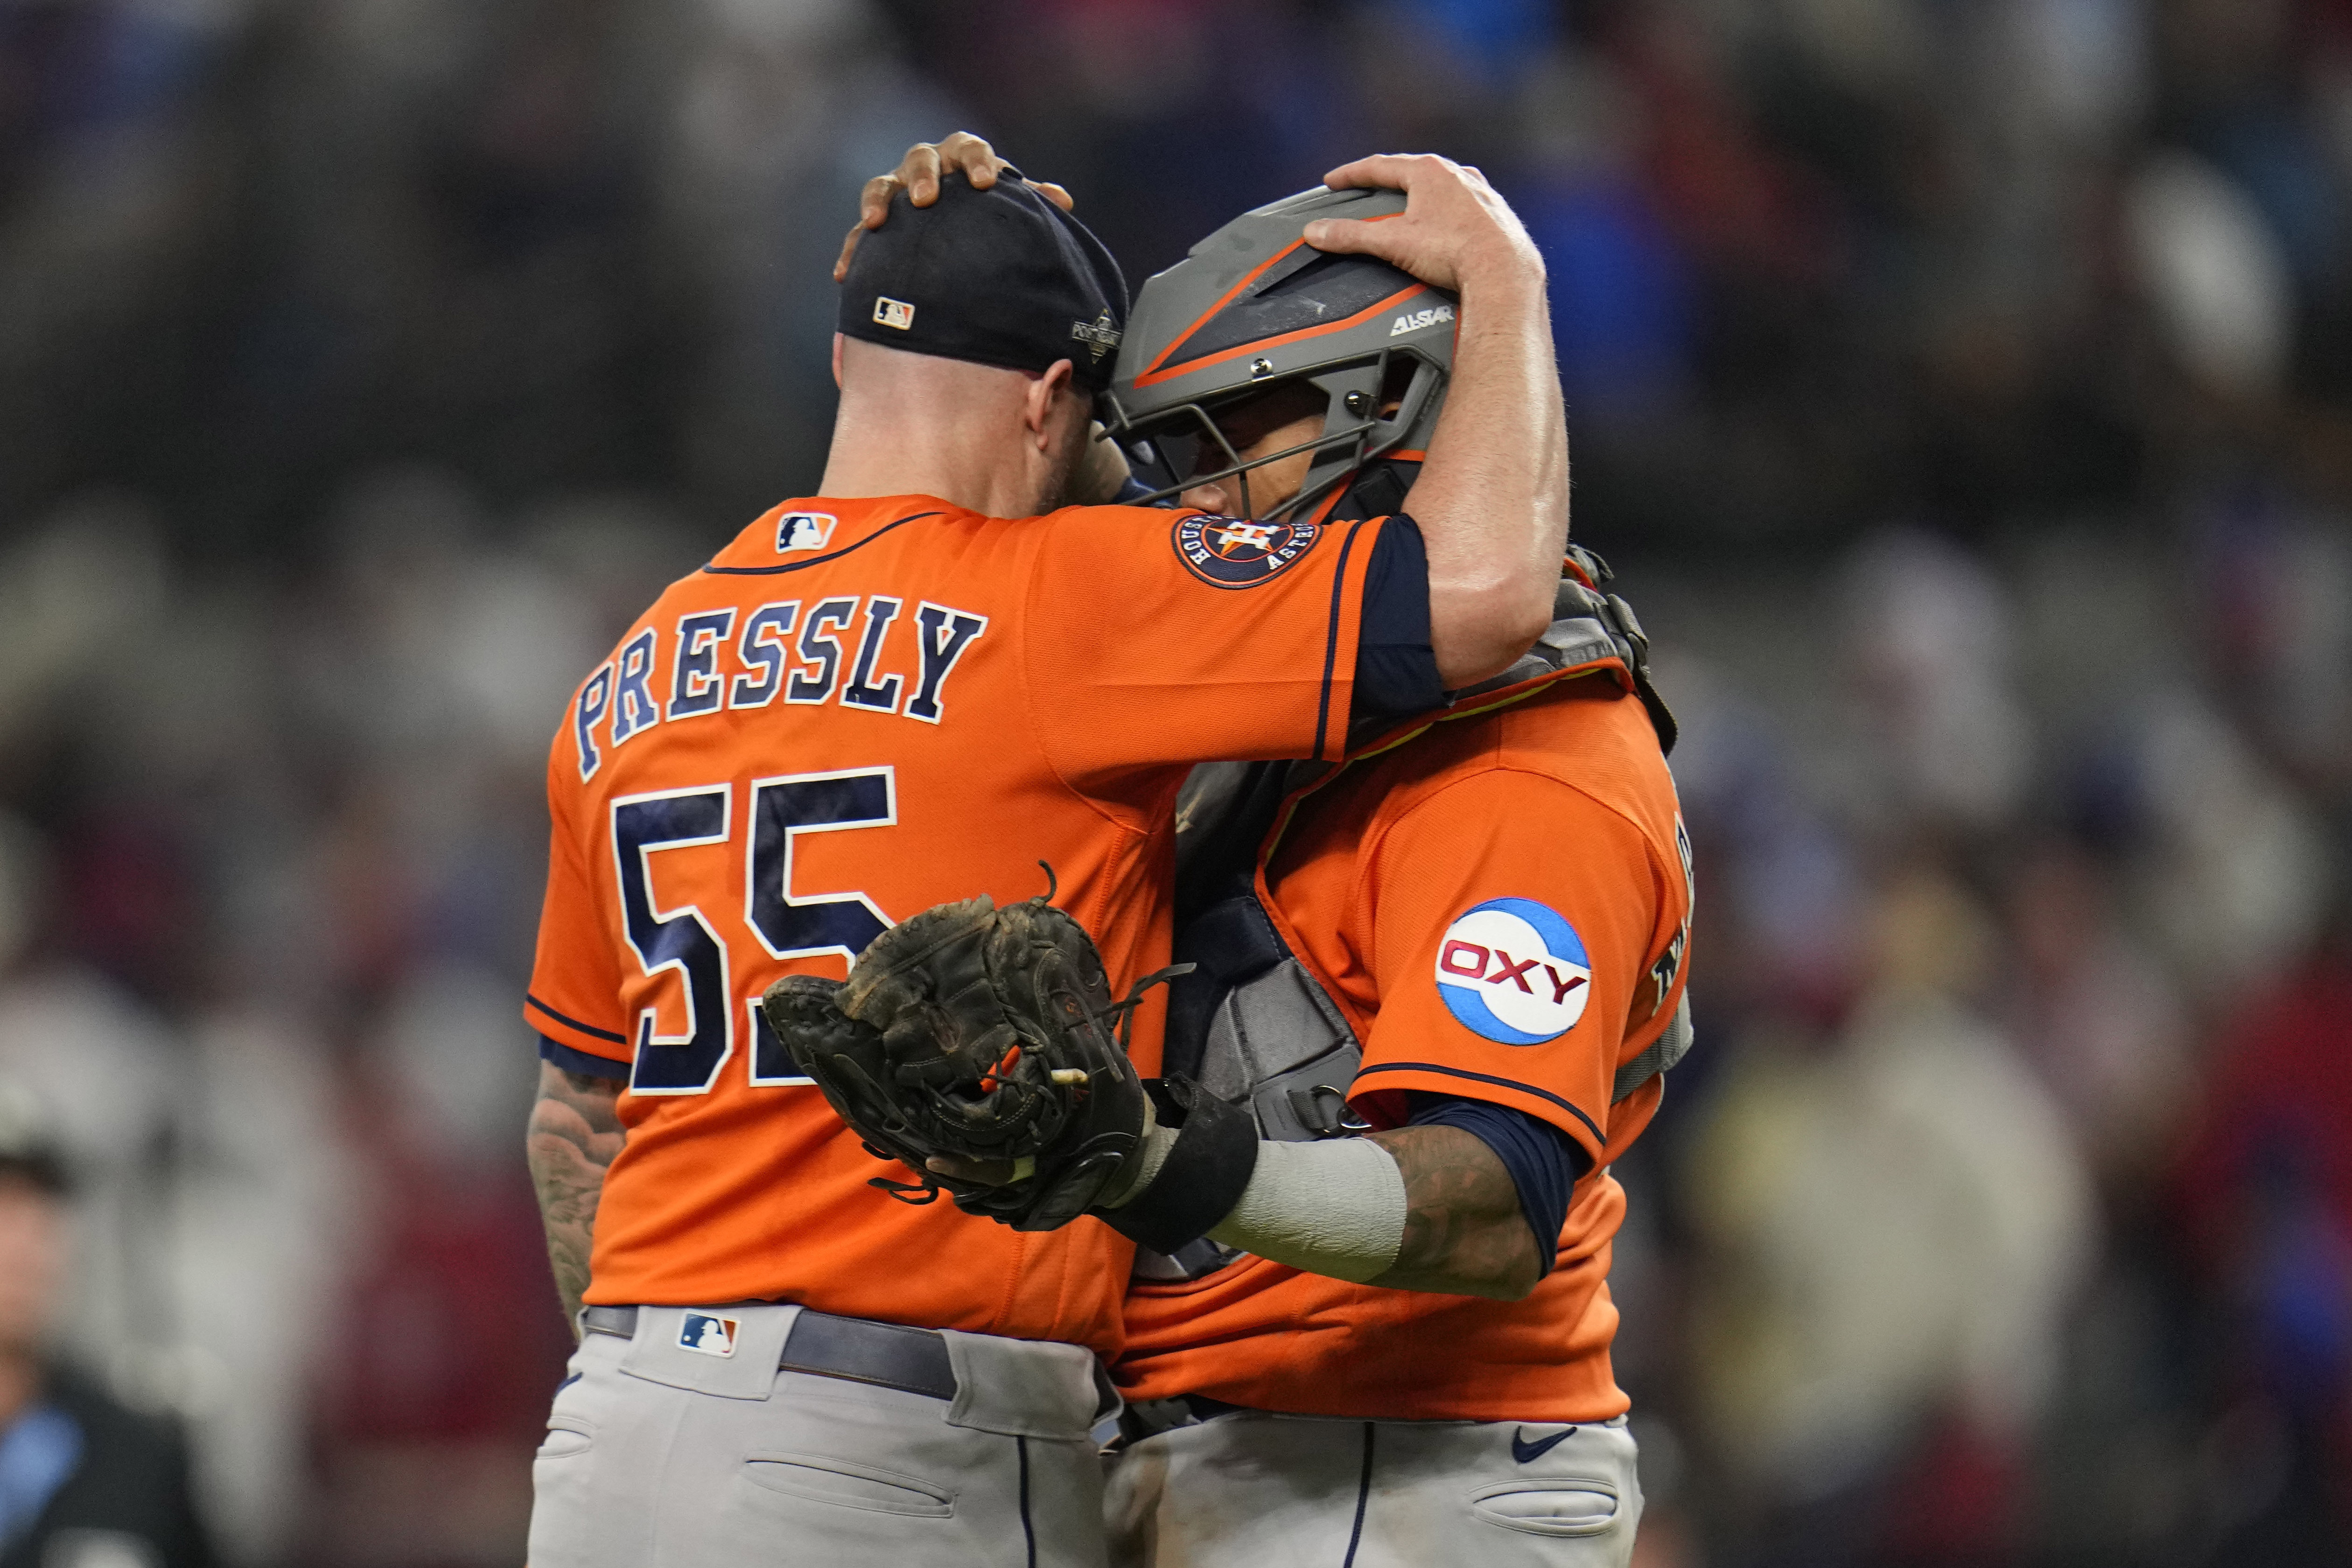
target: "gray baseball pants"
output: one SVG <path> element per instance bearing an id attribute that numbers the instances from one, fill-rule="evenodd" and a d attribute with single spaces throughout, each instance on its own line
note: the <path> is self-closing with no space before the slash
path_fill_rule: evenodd
<path id="1" fill-rule="evenodd" d="M 1131 1444 L 1113 1462 L 1106 1503 L 1115 1568 L 1626 1568 L 1642 1508 L 1634 1444 L 1623 1419 L 1595 1425 L 1353 1420 L 1236 1412 L 1175 1427 Z"/>
<path id="2" fill-rule="evenodd" d="M 870 1563 L 911 1568 L 1102 1568 L 1102 1468 L 1089 1431 L 1101 1402 L 1094 1356 L 1083 1347 L 945 1332 L 910 1343 L 940 1360 L 935 1394 L 779 1367 L 804 1343 L 842 1342 L 845 1323 L 867 1343 L 929 1333 L 815 1315 L 795 1339 L 796 1305 L 635 1308 L 632 1336 L 588 1332 L 551 1406 L 548 1438 L 535 1459 L 530 1568 L 776 1568 Z"/>

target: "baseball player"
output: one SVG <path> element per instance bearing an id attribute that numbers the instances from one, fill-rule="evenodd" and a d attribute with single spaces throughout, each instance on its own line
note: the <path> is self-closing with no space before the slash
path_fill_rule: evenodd
<path id="1" fill-rule="evenodd" d="M 1031 1235 L 976 1226 L 889 1177 L 903 1203 L 870 1189 L 877 1166 L 798 1074 L 755 1004 L 773 979 L 840 968 L 898 918 L 971 890 L 1037 892 L 1046 861 L 1120 988 L 1166 961 L 1171 931 L 1172 801 L 1189 767 L 1208 757 L 1339 757 L 1349 728 L 1505 668 L 1539 628 L 1565 523 L 1564 469 L 1504 460 L 1541 443 L 1526 416 L 1439 431 L 1427 465 L 1442 493 L 1422 517 L 1291 529 L 1271 544 L 1245 519 L 1063 503 L 1086 467 L 1087 419 L 1125 326 L 1126 287 L 1095 237 L 1022 180 L 957 181 L 862 244 L 845 278 L 835 364 L 842 398 L 820 494 L 779 506 L 656 601 L 577 690 L 551 749 L 551 873 L 526 1011 L 545 1059 L 530 1145 L 559 1283 L 584 1333 L 536 1464 L 530 1558 L 536 1567 L 656 1563 L 1087 1563 L 1101 1561 L 1100 1473 L 1087 1428 L 1111 1403 L 1097 1360 L 1117 1354 L 1129 1245 L 1098 1225 Z M 1525 241 L 1460 185 L 1416 196 L 1433 275 Z M 1515 319 L 1456 367 L 1463 387 L 1522 380 L 1549 340 L 1524 294 Z M 1134 1030 L 1138 1063 L 1156 1063 L 1160 1026 L 1148 1009 Z"/>
<path id="2" fill-rule="evenodd" d="M 1625 1198 L 1606 1166 L 1645 1126 L 1689 1035 L 1683 992 L 1691 898 L 1688 850 L 1664 758 L 1674 728 L 1647 678 L 1645 641 L 1623 602 L 1598 591 L 1606 569 L 1577 551 L 1559 587 L 1559 619 L 1528 659 L 1430 717 L 1364 727 L 1344 762 L 1200 769 L 1181 809 L 1178 957 L 1200 967 L 1174 984 L 1164 1069 L 1199 1082 L 1247 1124 L 1256 1155 L 1211 1168 L 1181 1154 L 1202 1113 L 1148 1139 L 1144 1175 L 1112 1218 L 1128 1232 L 1178 1169 L 1199 1234 L 1139 1254 L 1118 1378 L 1131 1403 L 1108 1497 L 1116 1561 L 1143 1564 L 1626 1563 L 1641 1510 L 1633 1448 L 1607 1354 L 1616 1318 L 1604 1281 Z M 1196 507 L 1280 518 L 1322 494 L 1389 506 L 1415 476 L 1410 442 L 1368 465 L 1311 446 L 1345 410 L 1351 371 L 1379 367 L 1389 421 L 1438 363 L 1395 373 L 1389 334 L 1412 331 L 1419 312 L 1391 311 L 1296 352 L 1244 283 L 1279 274 L 1290 236 L 1259 213 L 1228 225 L 1143 289 L 1108 403 L 1143 470 Z M 1411 256 L 1412 235 L 1385 225 L 1323 231 L 1322 252 Z M 1232 360 L 1157 375 L 1202 335 L 1235 350 Z M 1354 261 L 1370 294 L 1387 269 Z"/>
<path id="3" fill-rule="evenodd" d="M 1176 983 L 1165 1067 L 1248 1109 L 1265 1145 L 1234 1211 L 1198 1242 L 1139 1258 L 1118 1379 L 1134 1406 L 1109 1492 L 1115 1561 L 1167 1567 L 1277 1562 L 1624 1564 L 1641 1509 L 1625 1401 L 1610 1375 L 1609 1249 L 1625 1202 L 1606 1166 L 1647 1123 L 1688 1034 L 1681 1002 L 1691 897 L 1687 849 L 1663 753 L 1672 723 L 1649 688 L 1640 629 L 1580 553 L 1560 588 L 1560 617 L 1527 661 L 1428 718 L 1361 737 L 1344 765 L 1204 770 L 1186 804 L 1205 832 L 1187 835 L 1177 956 L 1202 967 Z M 1130 442 L 1168 428 L 1186 404 L 1213 408 L 1240 464 L 1294 446 L 1319 413 L 1301 392 L 1213 371 L 1173 384 L 1145 380 L 1172 326 L 1189 321 L 1211 283 L 1191 261 L 1146 285 L 1113 394 Z M 1396 257 L 1410 252 L 1381 225 L 1324 236 L 1324 248 Z M 1268 464 L 1254 468 L 1255 508 L 1280 515 L 1296 481 Z M 1194 254 L 1280 241 L 1236 224 Z M 1188 505 L 1226 500 L 1239 475 L 1184 495 Z M 1411 464 L 1390 459 L 1378 479 L 1411 486 Z"/>

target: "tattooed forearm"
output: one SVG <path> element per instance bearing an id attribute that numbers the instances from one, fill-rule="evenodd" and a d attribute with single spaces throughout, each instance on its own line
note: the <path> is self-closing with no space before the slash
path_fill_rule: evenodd
<path id="1" fill-rule="evenodd" d="M 537 1099 L 530 1116 L 527 1139 L 528 1158 L 542 1214 L 551 1267 L 568 1321 L 575 1325 L 587 1282 L 593 1225 L 606 1171 L 623 1146 L 625 1134 L 615 1113 L 620 1082 L 570 1073 L 542 1062 Z"/>
<path id="2" fill-rule="evenodd" d="M 1405 1182 L 1409 1218 L 1396 1263 L 1370 1283 L 1382 1287 L 1515 1300 L 1526 1296 L 1541 1276 L 1537 1243 L 1519 1202 L 1517 1188 L 1502 1161 L 1483 1140 L 1458 1127 L 1424 1124 L 1370 1134 L 1397 1162 Z"/>

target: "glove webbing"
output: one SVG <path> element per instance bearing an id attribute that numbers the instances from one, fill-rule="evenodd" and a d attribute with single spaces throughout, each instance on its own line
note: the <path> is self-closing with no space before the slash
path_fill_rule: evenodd
<path id="1" fill-rule="evenodd" d="M 1100 1010 L 1089 1009 L 1089 1022 L 1107 1025 L 1114 1016 L 1118 1020 L 1116 1036 L 1122 1053 L 1129 1052 L 1132 1019 L 1147 991 L 1192 971 L 1196 967 L 1188 963 L 1169 966 L 1136 980 L 1124 998 Z M 867 1184 L 900 1202 L 918 1207 L 936 1202 L 942 1188 L 936 1176 L 928 1170 L 916 1170 L 917 1182 L 908 1183 L 883 1176 L 869 1177 Z M 1041 1092 L 1036 1085 L 1003 1079 L 1003 1087 L 1020 1089 L 1026 1096 Z M 865 1143 L 866 1151 L 886 1160 L 897 1159 L 895 1155 Z"/>

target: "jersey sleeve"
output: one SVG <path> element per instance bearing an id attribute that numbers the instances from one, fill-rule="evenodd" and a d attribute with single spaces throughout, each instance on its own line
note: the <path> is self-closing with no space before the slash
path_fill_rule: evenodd
<path id="1" fill-rule="evenodd" d="M 1393 823 L 1372 855 L 1364 890 L 1378 890 L 1370 926 L 1380 1009 L 1364 1039 L 1364 1064 L 1350 1093 L 1388 1122 L 1403 1121 L 1380 1102 L 1404 1090 L 1475 1098 L 1523 1111 L 1568 1134 L 1595 1164 L 1606 1163 L 1613 1081 L 1628 1040 L 1654 1032 L 1649 1013 L 1651 966 L 1672 940 L 1682 913 L 1675 889 L 1641 831 L 1626 818 L 1559 779 L 1495 768 L 1440 790 Z"/>
<path id="2" fill-rule="evenodd" d="M 633 1054 L 624 1026 L 614 940 L 602 917 L 602 900 L 588 868 L 588 848 L 574 825 L 563 778 L 564 761 L 551 768 L 549 796 L 551 822 L 548 874 L 533 970 L 523 1008 L 525 1020 L 542 1038 L 541 1056 L 555 1065 L 595 1076 L 625 1076 Z"/>
<path id="3" fill-rule="evenodd" d="M 1353 694 L 1365 582 L 1384 519 L 1318 525 L 1265 524 L 1145 507 L 1088 507 L 1055 514 L 1034 558 L 1024 605 L 1026 702 L 1048 755 L 1066 781 L 1087 792 L 1131 769 L 1224 759 L 1337 758 L 1344 749 Z"/>
<path id="4" fill-rule="evenodd" d="M 1352 741 L 1362 741 L 1386 726 L 1445 706 L 1446 695 L 1433 648 L 1425 542 L 1417 523 L 1401 512 L 1390 517 L 1380 531 L 1368 570 L 1360 621 L 1349 733 Z"/>

